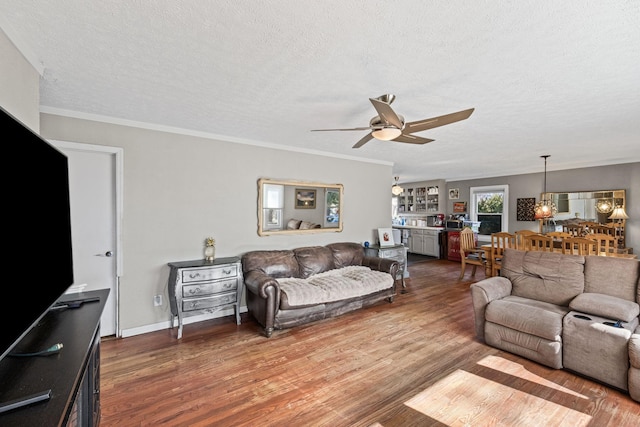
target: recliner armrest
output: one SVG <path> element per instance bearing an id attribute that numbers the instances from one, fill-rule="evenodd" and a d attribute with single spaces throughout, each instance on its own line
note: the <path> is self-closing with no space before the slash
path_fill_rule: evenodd
<path id="1" fill-rule="evenodd" d="M 477 338 L 484 340 L 484 334 L 485 314 L 486 306 L 492 301 L 503 298 L 510 295 L 512 290 L 512 284 L 510 280 L 504 277 L 495 276 L 473 283 L 470 287 L 474 312 L 474 318 Z"/>

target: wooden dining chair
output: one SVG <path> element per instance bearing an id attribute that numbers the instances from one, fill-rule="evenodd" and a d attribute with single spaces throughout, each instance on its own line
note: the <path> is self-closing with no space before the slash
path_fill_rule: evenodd
<path id="1" fill-rule="evenodd" d="M 562 254 L 585 255 L 597 255 L 597 241 L 593 239 L 582 237 L 569 237 L 562 240 Z"/>
<path id="2" fill-rule="evenodd" d="M 460 244 L 461 266 L 460 281 L 464 276 L 467 265 L 473 265 L 471 276 L 475 276 L 477 266 L 485 267 L 486 259 L 484 258 L 485 250 L 476 246 L 476 241 L 475 234 L 471 228 L 464 228 L 460 233 Z"/>
<path id="3" fill-rule="evenodd" d="M 597 226 L 589 227 L 589 232 L 595 234 L 605 234 L 615 236 L 615 229 L 616 228 L 603 225 L 599 225 Z"/>
<path id="4" fill-rule="evenodd" d="M 524 236 L 524 250 L 531 251 L 543 251 L 552 252 L 554 248 L 553 247 L 553 238 L 547 235 L 537 234 L 533 234 L 535 235 Z"/>
<path id="5" fill-rule="evenodd" d="M 491 258 L 492 276 L 496 276 L 499 275 L 501 268 L 501 264 L 505 249 L 511 248 L 517 250 L 515 234 L 505 232 L 491 233 Z"/>
<path id="6" fill-rule="evenodd" d="M 552 238 L 553 242 L 553 250 L 557 250 L 560 251 L 562 247 L 562 243 L 563 239 L 573 237 L 575 237 L 570 233 L 562 231 L 554 231 L 546 233 L 546 236 L 550 236 Z"/>
<path id="7" fill-rule="evenodd" d="M 575 224 L 566 224 L 564 225 L 563 226 L 563 232 L 566 232 L 571 234 L 575 237 L 581 237 L 583 234 L 585 229 L 584 226 Z"/>
<path id="8" fill-rule="evenodd" d="M 616 237 L 607 234 L 597 233 L 593 233 L 585 237 L 595 240 L 597 243 L 597 255 L 603 255 L 607 256 L 611 254 L 616 252 L 617 246 L 617 241 Z"/>
<path id="9" fill-rule="evenodd" d="M 597 222 L 591 221 L 582 221 L 577 224 L 587 228 L 591 229 L 590 228 L 599 226 L 601 225 Z"/>
<path id="10" fill-rule="evenodd" d="M 522 250 L 524 250 L 524 236 L 536 234 L 539 234 L 535 231 L 530 230 L 526 229 L 522 229 L 524 230 L 518 230 L 514 232 L 514 233 L 516 237 L 516 248 Z"/>

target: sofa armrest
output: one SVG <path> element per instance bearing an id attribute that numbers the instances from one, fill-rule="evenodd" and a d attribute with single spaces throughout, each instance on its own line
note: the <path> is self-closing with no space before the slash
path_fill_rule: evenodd
<path id="1" fill-rule="evenodd" d="M 390 274 L 395 278 L 397 274 L 399 267 L 398 261 L 390 258 L 382 258 L 378 257 L 364 256 L 362 261 L 362 265 L 368 267 L 372 270 L 386 272 Z"/>
<path id="2" fill-rule="evenodd" d="M 278 280 L 258 270 L 252 270 L 244 274 L 244 283 L 248 291 L 264 299 L 275 296 L 279 301 L 280 291 Z"/>
<path id="3" fill-rule="evenodd" d="M 511 294 L 512 288 L 512 284 L 510 280 L 504 277 L 497 276 L 488 278 L 472 284 L 470 287 L 473 305 L 476 336 L 480 339 L 484 340 L 485 311 L 487 306 L 491 301 L 503 298 Z"/>

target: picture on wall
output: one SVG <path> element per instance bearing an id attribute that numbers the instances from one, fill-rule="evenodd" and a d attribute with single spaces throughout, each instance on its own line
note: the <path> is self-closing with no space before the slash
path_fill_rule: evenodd
<path id="1" fill-rule="evenodd" d="M 316 190 L 302 189 L 296 189 L 295 192 L 296 197 L 295 198 L 295 209 L 315 209 L 316 205 Z"/>
<path id="2" fill-rule="evenodd" d="M 449 199 L 452 200 L 459 199 L 459 188 L 449 189 Z"/>
<path id="3" fill-rule="evenodd" d="M 453 205 L 453 209 L 454 213 L 465 213 L 467 210 L 467 203 L 465 202 L 454 202 Z"/>
<path id="4" fill-rule="evenodd" d="M 535 198 L 517 198 L 517 221 L 533 221 L 535 220 L 534 216 Z"/>

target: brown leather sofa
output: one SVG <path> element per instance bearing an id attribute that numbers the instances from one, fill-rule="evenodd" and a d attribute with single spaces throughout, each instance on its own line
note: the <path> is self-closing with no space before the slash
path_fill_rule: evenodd
<path id="1" fill-rule="evenodd" d="M 396 260 L 365 256 L 363 247 L 359 243 L 342 242 L 321 246 L 302 247 L 291 250 L 264 250 L 247 252 L 242 257 L 242 267 L 246 289 L 246 300 L 249 313 L 263 326 L 266 337 L 270 337 L 275 329 L 285 329 L 310 322 L 335 316 L 374 304 L 384 299 L 392 302 L 396 293 L 396 276 L 399 266 Z"/>

